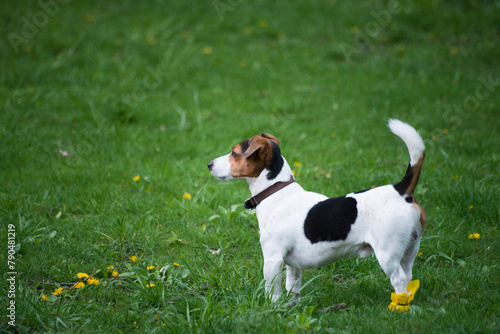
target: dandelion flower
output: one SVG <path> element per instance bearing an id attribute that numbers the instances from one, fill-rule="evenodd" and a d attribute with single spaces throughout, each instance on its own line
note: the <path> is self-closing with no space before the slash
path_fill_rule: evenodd
<path id="1" fill-rule="evenodd" d="M 82 282 L 79 282 L 75 283 L 73 287 L 77 289 L 83 288 L 85 285 L 86 284 Z"/>
<path id="2" fill-rule="evenodd" d="M 449 130 L 445 128 L 445 129 L 442 130 L 442 133 L 446 135 L 449 134 Z"/>
<path id="3" fill-rule="evenodd" d="M 130 259 L 132 262 L 136 262 L 137 260 L 137 256 L 134 255 L 130 257 Z"/>
<path id="4" fill-rule="evenodd" d="M 48 299 L 48 297 L 44 294 L 42 294 L 41 299 L 45 301 L 49 300 Z"/>
<path id="5" fill-rule="evenodd" d="M 80 279 L 87 278 L 89 277 L 88 274 L 80 272 L 80 273 L 77 274 L 77 277 Z"/>
<path id="6" fill-rule="evenodd" d="M 89 285 L 93 285 L 97 286 L 99 284 L 99 280 L 98 280 L 93 277 L 92 277 L 88 279 L 87 282 Z"/>
<path id="7" fill-rule="evenodd" d="M 114 266 L 112 265 L 106 268 L 109 270 L 114 270 Z"/>
<path id="8" fill-rule="evenodd" d="M 175 263 L 174 261 L 173 266 L 175 267 L 179 267 L 180 266 L 179 263 Z"/>
<path id="9" fill-rule="evenodd" d="M 54 290 L 56 291 L 52 292 L 52 294 L 56 296 L 61 295 L 64 289 L 61 287 L 58 288 Z"/>
<path id="10" fill-rule="evenodd" d="M 136 175 L 133 179 L 134 182 L 138 182 L 140 179 L 140 175 Z"/>
<path id="11" fill-rule="evenodd" d="M 150 288 L 155 286 L 155 284 L 150 283 L 152 284 L 147 284 L 146 287 Z"/>
<path id="12" fill-rule="evenodd" d="M 203 48 L 203 53 L 206 55 L 210 55 L 213 51 L 214 50 L 210 47 L 208 46 Z"/>
<path id="13" fill-rule="evenodd" d="M 261 28 L 267 28 L 268 26 L 269 25 L 267 20 L 263 19 L 258 21 L 258 26 Z"/>
<path id="14" fill-rule="evenodd" d="M 468 208 L 469 210 L 473 210 L 474 208 L 475 207 L 471 204 Z"/>
<path id="15" fill-rule="evenodd" d="M 147 266 L 147 270 L 150 271 L 148 270 L 152 270 L 156 267 L 154 266 Z"/>
<path id="16" fill-rule="evenodd" d="M 183 194 L 182 198 L 184 199 L 191 200 L 191 194 L 190 194 L 186 192 L 186 193 Z"/>
<path id="17" fill-rule="evenodd" d="M 351 32 L 354 34 L 358 34 L 362 31 L 361 30 L 358 26 L 355 26 L 351 27 Z"/>
<path id="18" fill-rule="evenodd" d="M 424 254 L 421 252 L 420 252 L 416 255 L 421 256 Z"/>
<path id="19" fill-rule="evenodd" d="M 294 167 L 301 167 L 301 163 L 299 162 L 295 162 L 294 165 Z"/>
<path id="20" fill-rule="evenodd" d="M 476 240 L 480 238 L 480 234 L 478 233 L 475 233 L 471 234 L 467 237 L 472 240 Z"/>
<path id="21" fill-rule="evenodd" d="M 293 176 L 296 177 L 296 172 L 294 171 L 292 171 Z"/>
<path id="22" fill-rule="evenodd" d="M 117 277 L 119 274 L 119 272 L 115 270 L 114 270 L 111 275 L 113 276 L 111 277 Z"/>

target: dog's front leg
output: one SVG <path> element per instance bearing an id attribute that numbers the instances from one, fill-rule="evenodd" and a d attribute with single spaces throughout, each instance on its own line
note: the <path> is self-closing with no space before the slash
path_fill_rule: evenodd
<path id="1" fill-rule="evenodd" d="M 266 282 L 266 295 L 271 297 L 273 302 L 276 302 L 279 297 L 281 290 L 282 275 L 282 271 L 283 259 L 281 258 L 270 258 L 268 259 L 264 258 L 264 278 Z"/>
<path id="2" fill-rule="evenodd" d="M 291 296 L 291 301 L 295 302 L 299 300 L 300 298 L 301 280 L 302 271 L 303 270 L 294 268 L 288 265 L 287 264 L 286 279 L 286 288 L 289 294 L 293 294 L 292 298 Z"/>

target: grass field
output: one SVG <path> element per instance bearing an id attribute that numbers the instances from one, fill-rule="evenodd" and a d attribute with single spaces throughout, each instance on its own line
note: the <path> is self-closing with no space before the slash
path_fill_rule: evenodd
<path id="1" fill-rule="evenodd" d="M 2 40 L 0 47 L 0 144 L 1 296 L 1 332 L 101 333 L 298 333 L 307 332 L 330 333 L 500 333 L 499 201 L 500 119 L 500 50 L 500 1 L 228 1 L 39 1 L 3 1 L 0 5 Z M 277 306 L 265 299 L 257 220 L 241 206 L 250 193 L 245 182 L 220 183 L 207 171 L 206 162 L 229 151 L 234 144 L 259 132 L 269 132 L 281 140 L 283 154 L 294 168 L 298 182 L 306 189 L 333 196 L 401 180 L 409 159 L 405 144 L 387 130 L 387 119 L 396 117 L 417 127 L 426 143 L 426 158 L 416 195 L 428 214 L 427 225 L 413 274 L 422 283 L 409 312 L 402 314 L 388 312 L 392 287 L 374 258 L 345 260 L 305 273 L 301 302 L 288 306 L 285 296 Z M 77 278 L 77 273 L 93 274 L 93 279 Z M 343 309 L 330 307 L 345 302 Z M 83 288 L 73 286 L 84 279 Z"/>

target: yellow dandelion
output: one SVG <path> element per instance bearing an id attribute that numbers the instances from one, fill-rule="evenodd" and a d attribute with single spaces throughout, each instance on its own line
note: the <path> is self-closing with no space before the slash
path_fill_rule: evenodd
<path id="1" fill-rule="evenodd" d="M 191 200 L 191 194 L 190 194 L 186 192 L 186 193 L 183 194 L 182 198 L 184 199 Z"/>
<path id="2" fill-rule="evenodd" d="M 83 288 L 85 285 L 85 283 L 81 282 L 79 282 L 75 284 L 74 285 L 73 287 L 77 289 Z"/>
<path id="3" fill-rule="evenodd" d="M 361 30 L 358 26 L 355 26 L 351 27 L 351 32 L 354 34 L 358 34 L 362 31 Z"/>
<path id="4" fill-rule="evenodd" d="M 452 178 L 454 180 L 456 180 L 460 177 L 458 175 L 454 175 Z"/>
<path id="5" fill-rule="evenodd" d="M 336 136 L 336 132 L 332 132 L 331 135 L 332 138 L 335 138 Z"/>
<path id="6" fill-rule="evenodd" d="M 424 254 L 421 252 L 420 252 L 416 255 L 421 256 Z"/>
<path id="7" fill-rule="evenodd" d="M 140 175 L 136 175 L 133 179 L 134 182 L 138 182 L 140 179 Z"/>
<path id="8" fill-rule="evenodd" d="M 156 266 L 147 266 L 147 270 L 153 270 L 155 267 Z"/>
<path id="9" fill-rule="evenodd" d="M 469 239 L 474 240 L 480 239 L 480 235 L 481 236 L 479 233 L 472 233 L 474 234 L 470 234 L 468 237 Z"/>
<path id="10" fill-rule="evenodd" d="M 64 290 L 62 287 L 60 287 L 56 289 L 55 290 L 54 292 L 51 293 L 56 296 L 57 296 L 62 294 Z"/>
<path id="11" fill-rule="evenodd" d="M 93 285 L 97 286 L 99 284 L 99 280 L 98 280 L 93 277 L 89 278 L 87 281 L 88 285 Z"/>
<path id="12" fill-rule="evenodd" d="M 468 208 L 469 210 L 473 210 L 474 208 L 473 204 L 471 204 Z"/>
<path id="13" fill-rule="evenodd" d="M 449 131 L 448 129 L 443 129 L 442 133 L 446 135 L 450 132 Z"/>
<path id="14" fill-rule="evenodd" d="M 296 175 L 296 171 L 293 170 L 292 173 L 295 178 Z"/>
<path id="15" fill-rule="evenodd" d="M 130 259 L 132 262 L 136 262 L 137 260 L 137 256 L 134 255 L 130 257 Z"/>
<path id="16" fill-rule="evenodd" d="M 173 265 L 174 267 L 178 267 L 181 265 L 179 263 L 175 263 L 174 261 Z"/>
<path id="17" fill-rule="evenodd" d="M 114 270 L 111 275 L 113 276 L 111 277 L 117 277 L 119 274 L 119 272 L 115 270 Z"/>
<path id="18" fill-rule="evenodd" d="M 155 284 L 150 283 L 152 284 L 147 284 L 146 287 L 150 288 L 155 286 Z"/>
<path id="19" fill-rule="evenodd" d="M 106 268 L 109 270 L 114 270 L 114 266 L 112 265 Z"/>
<path id="20" fill-rule="evenodd" d="M 294 165 L 294 167 L 301 167 L 301 163 L 299 162 L 295 162 Z"/>
<path id="21" fill-rule="evenodd" d="M 267 25 L 269 25 L 267 20 L 263 19 L 258 21 L 258 26 L 261 28 L 265 28 L 269 26 Z"/>
<path id="22" fill-rule="evenodd" d="M 45 301 L 49 300 L 48 299 L 48 297 L 44 294 L 42 294 L 41 299 Z"/>
<path id="23" fill-rule="evenodd" d="M 206 55 L 210 55 L 213 51 L 214 50 L 210 47 L 208 46 L 203 48 L 203 53 Z"/>
<path id="24" fill-rule="evenodd" d="M 80 273 L 77 274 L 77 277 L 80 279 L 87 278 L 89 277 L 88 274 L 80 272 Z"/>

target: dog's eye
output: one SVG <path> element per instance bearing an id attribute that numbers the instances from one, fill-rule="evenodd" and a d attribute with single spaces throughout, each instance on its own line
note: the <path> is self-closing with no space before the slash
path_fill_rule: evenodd
<path id="1" fill-rule="evenodd" d="M 231 157 L 235 157 L 233 158 L 237 157 L 237 153 L 234 151 L 232 151 L 231 155 L 233 156 Z"/>

